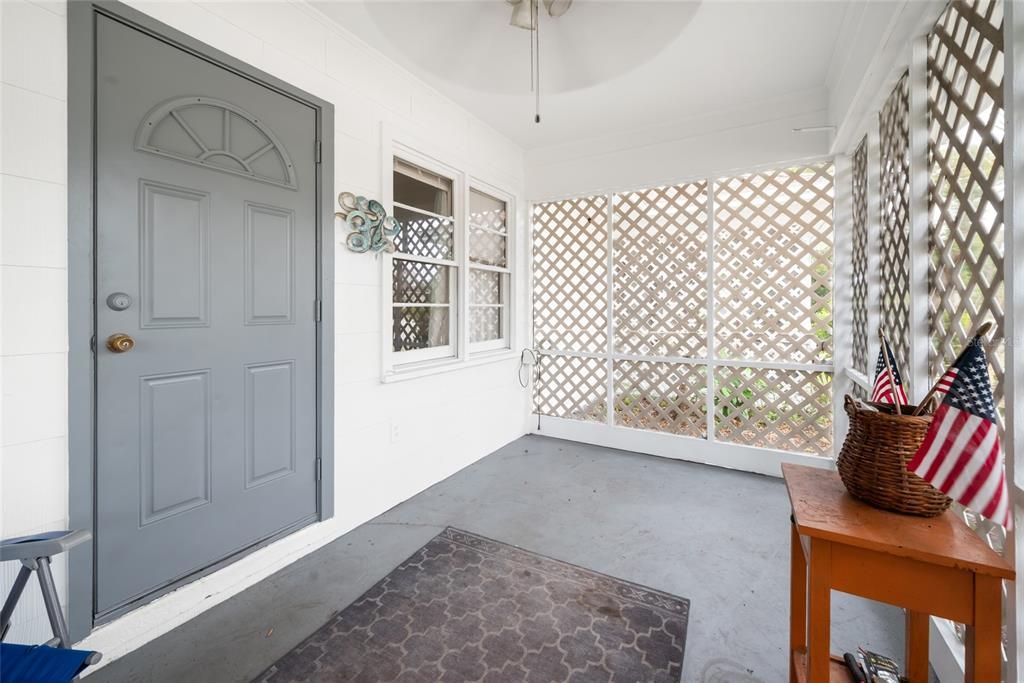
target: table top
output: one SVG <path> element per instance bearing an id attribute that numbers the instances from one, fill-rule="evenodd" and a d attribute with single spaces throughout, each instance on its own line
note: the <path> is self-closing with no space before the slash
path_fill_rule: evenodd
<path id="1" fill-rule="evenodd" d="M 1013 580 L 1014 570 L 1007 560 L 996 553 L 950 509 L 938 517 L 927 518 L 903 515 L 874 508 L 852 497 L 847 492 L 836 471 L 784 463 L 782 468 L 798 532 L 802 535 L 846 544 L 943 566 L 959 568 L 982 574 Z"/>

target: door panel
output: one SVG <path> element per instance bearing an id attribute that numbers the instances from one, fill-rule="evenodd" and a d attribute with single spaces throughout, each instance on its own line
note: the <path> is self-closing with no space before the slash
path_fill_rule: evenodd
<path id="1" fill-rule="evenodd" d="M 141 527 L 166 517 L 210 502 L 211 436 L 209 372 L 203 371 L 143 378 L 141 383 L 140 410 L 141 425 L 139 455 L 140 461 Z"/>
<path id="2" fill-rule="evenodd" d="M 292 291 L 294 274 L 292 249 L 294 226 L 294 212 L 288 209 L 251 203 L 246 203 L 245 239 L 246 269 L 246 324 L 266 324 L 287 323 L 292 321 L 293 303 Z"/>
<path id="3" fill-rule="evenodd" d="M 97 395 L 96 600 L 99 615 L 120 609 L 280 532 L 312 520 L 316 513 L 316 248 L 316 111 L 304 104 L 114 20 L 97 17 L 96 176 Z M 129 352 L 115 353 L 105 347 L 108 336 L 127 333 L 136 344 Z"/>
<path id="4" fill-rule="evenodd" d="M 294 435 L 294 363 L 290 361 L 247 366 L 246 382 L 246 487 L 257 486 L 294 472 L 295 464 Z"/>
<path id="5" fill-rule="evenodd" d="M 209 265 L 209 194 L 144 180 L 141 184 L 141 277 L 139 297 L 142 308 L 142 327 L 206 326 L 209 295 L 208 281 Z"/>

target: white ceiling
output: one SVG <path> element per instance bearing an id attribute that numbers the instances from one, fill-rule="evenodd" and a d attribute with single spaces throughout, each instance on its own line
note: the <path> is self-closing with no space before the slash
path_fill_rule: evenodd
<path id="1" fill-rule="evenodd" d="M 502 0 L 341 2 L 326 0 L 313 2 L 322 12 L 527 149 L 634 129 L 757 103 L 780 95 L 824 86 L 849 0 L 678 0 L 674 1 L 576 0 L 566 14 L 556 19 L 543 14 L 540 28 L 541 82 L 541 124 L 533 123 L 534 103 L 530 88 L 529 32 L 509 25 L 511 7 Z"/>

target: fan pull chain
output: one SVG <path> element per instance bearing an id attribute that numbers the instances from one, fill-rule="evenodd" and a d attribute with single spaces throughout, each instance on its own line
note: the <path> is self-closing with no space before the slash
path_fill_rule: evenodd
<path id="1" fill-rule="evenodd" d="M 535 92 L 535 123 L 540 124 L 540 112 L 540 46 L 539 36 L 540 14 L 539 7 L 537 5 L 535 29 L 534 29 L 536 45 L 535 76 L 536 85 Z M 531 0 L 529 1 L 539 3 L 539 0 Z"/>
<path id="2" fill-rule="evenodd" d="M 536 26 L 537 18 L 535 10 L 536 6 L 532 0 L 528 0 L 530 4 L 531 27 L 529 32 L 530 48 L 530 89 L 533 93 L 535 89 L 535 69 L 534 36 L 534 31 L 533 27 Z"/>

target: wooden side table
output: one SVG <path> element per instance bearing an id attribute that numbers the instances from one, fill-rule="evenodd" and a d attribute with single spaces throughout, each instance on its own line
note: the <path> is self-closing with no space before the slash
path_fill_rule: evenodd
<path id="1" fill-rule="evenodd" d="M 928 639 L 930 614 L 966 624 L 966 683 L 999 683 L 1001 675 L 1001 581 L 1014 579 L 1014 568 L 976 536 L 952 510 L 932 519 L 906 516 L 875 509 L 849 496 L 835 471 L 785 464 L 781 466 L 792 506 L 790 668 L 790 683 L 820 683 L 853 681 L 841 659 L 830 656 L 830 594 L 833 589 L 906 608 L 906 675 L 911 683 L 926 683 L 929 679 Z"/>

